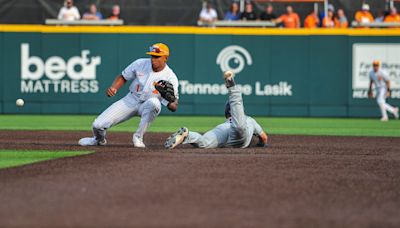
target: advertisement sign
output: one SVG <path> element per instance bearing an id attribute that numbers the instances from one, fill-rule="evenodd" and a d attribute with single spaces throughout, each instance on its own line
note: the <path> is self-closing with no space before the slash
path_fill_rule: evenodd
<path id="1" fill-rule="evenodd" d="M 370 82 L 369 74 L 372 69 L 372 61 L 381 61 L 381 69 L 387 72 L 390 82 L 390 86 L 392 90 L 391 98 L 400 98 L 400 44 L 359 44 L 355 43 L 357 44 L 353 44 L 353 75 L 352 80 L 353 98 L 358 99 L 368 98 L 367 93 L 369 88 Z"/>

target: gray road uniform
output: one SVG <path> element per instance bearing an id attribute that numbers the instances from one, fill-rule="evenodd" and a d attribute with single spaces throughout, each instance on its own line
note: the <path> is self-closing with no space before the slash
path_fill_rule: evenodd
<path id="1" fill-rule="evenodd" d="M 191 144 L 194 146 L 202 148 L 233 147 L 242 148 L 248 147 L 251 142 L 253 135 L 259 136 L 263 131 L 260 125 L 252 118 L 245 115 L 244 110 L 242 96 L 240 89 L 236 86 L 228 88 L 230 109 L 231 109 L 231 116 L 228 120 L 202 135 L 196 132 L 189 131 L 188 137 L 183 142 L 183 144 Z"/>

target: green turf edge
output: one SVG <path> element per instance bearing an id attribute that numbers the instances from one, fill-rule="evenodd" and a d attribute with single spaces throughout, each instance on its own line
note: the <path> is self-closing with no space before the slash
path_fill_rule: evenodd
<path id="1" fill-rule="evenodd" d="M 95 152 L 93 151 L 58 151 L 36 150 L 0 150 L 0 169 L 20 166 L 34 163 L 44 161 L 69 157 L 85 155 L 90 154 Z"/>
<path id="2" fill-rule="evenodd" d="M 389 122 L 382 122 L 378 119 L 348 118 L 304 118 L 282 117 L 255 117 L 261 126 L 270 134 L 299 135 L 360 136 L 400 137 L 400 121 L 391 119 Z M 90 131 L 92 123 L 96 116 L 94 115 L 0 115 L 0 130 L 54 130 L 77 131 Z M 160 116 L 150 125 L 149 132 L 164 132 L 169 133 L 174 132 L 182 126 L 188 127 L 190 131 L 205 132 L 213 128 L 217 125 L 225 121 L 224 117 L 210 116 Z M 135 117 L 127 121 L 111 128 L 110 131 L 127 132 L 134 132 L 139 124 L 139 117 Z"/>

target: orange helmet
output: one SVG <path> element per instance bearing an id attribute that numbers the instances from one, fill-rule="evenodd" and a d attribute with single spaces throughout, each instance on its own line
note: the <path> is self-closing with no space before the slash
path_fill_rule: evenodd
<path id="1" fill-rule="evenodd" d="M 149 51 L 150 52 L 146 52 L 146 54 L 154 56 L 169 56 L 169 49 L 167 45 L 162 43 L 157 43 L 150 46 Z"/>
<path id="2" fill-rule="evenodd" d="M 376 60 L 374 60 L 372 64 L 378 66 L 380 66 L 380 61 Z"/>

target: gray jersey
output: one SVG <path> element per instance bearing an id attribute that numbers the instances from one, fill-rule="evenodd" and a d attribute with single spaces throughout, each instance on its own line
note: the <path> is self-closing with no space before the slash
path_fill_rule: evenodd
<path id="1" fill-rule="evenodd" d="M 261 127 L 252 117 L 246 116 L 246 125 L 245 129 L 246 129 L 245 133 L 242 137 L 242 139 L 240 139 L 228 138 L 228 140 L 224 146 L 240 147 L 243 148 L 247 147 L 250 145 L 253 135 L 259 136 L 262 132 L 263 131 Z M 231 123 L 231 117 L 226 123 L 232 124 Z"/>
<path id="2" fill-rule="evenodd" d="M 370 79 L 374 82 L 375 86 L 375 89 L 378 91 L 382 89 L 386 89 L 386 81 L 388 81 L 389 80 L 387 72 L 383 70 L 379 70 L 376 72 L 375 73 L 372 69 L 369 74 Z"/>
<path id="3" fill-rule="evenodd" d="M 251 142 L 253 135 L 260 135 L 263 131 L 260 125 L 252 118 L 244 114 L 243 103 L 241 93 L 239 89 L 235 87 L 228 88 L 229 94 L 229 102 L 231 107 L 231 111 L 232 117 L 225 122 L 217 126 L 213 129 L 207 132 L 203 135 L 199 134 L 200 133 L 190 131 L 188 136 L 183 143 L 185 144 L 189 143 L 197 147 L 206 148 L 229 147 L 238 147 L 243 148 L 248 147 Z"/>

